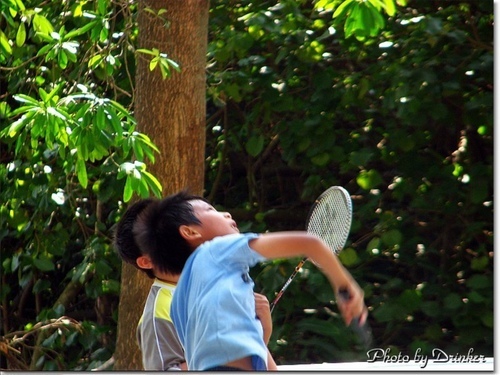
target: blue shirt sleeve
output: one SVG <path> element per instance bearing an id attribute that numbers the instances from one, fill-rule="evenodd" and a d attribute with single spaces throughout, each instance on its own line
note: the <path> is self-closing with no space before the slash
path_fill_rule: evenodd
<path id="1" fill-rule="evenodd" d="M 211 252 L 212 258 L 217 262 L 227 268 L 243 268 L 245 269 L 253 266 L 258 263 L 266 260 L 266 258 L 261 255 L 250 247 L 249 242 L 251 240 L 259 237 L 259 235 L 255 233 L 247 233 L 243 234 L 237 234 L 218 237 L 209 242 L 207 251 Z"/>

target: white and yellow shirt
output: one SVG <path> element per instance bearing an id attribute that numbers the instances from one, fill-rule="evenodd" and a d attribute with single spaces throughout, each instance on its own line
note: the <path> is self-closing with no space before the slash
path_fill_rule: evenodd
<path id="1" fill-rule="evenodd" d="M 170 316 L 170 309 L 175 285 L 155 279 L 147 298 L 143 313 L 139 321 L 137 329 L 137 338 L 142 354 L 142 358 L 144 370 L 180 370 L 180 363 L 185 362 L 183 350 L 177 335 Z"/>

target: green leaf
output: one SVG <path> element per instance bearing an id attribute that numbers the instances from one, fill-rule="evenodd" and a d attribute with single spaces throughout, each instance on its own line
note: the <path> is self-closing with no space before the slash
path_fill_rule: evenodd
<path id="1" fill-rule="evenodd" d="M 144 177 L 144 173 L 141 173 L 141 177 L 139 180 L 138 188 L 139 194 L 142 197 L 140 198 L 145 198 L 149 196 L 149 187 L 147 182 L 145 178 Z"/>
<path id="2" fill-rule="evenodd" d="M 444 307 L 451 310 L 455 310 L 461 307 L 463 303 L 462 299 L 460 297 L 457 293 L 449 293 L 444 299 L 443 304 L 444 302 Z"/>
<path id="3" fill-rule="evenodd" d="M 52 45 L 54 44 L 48 44 L 39 49 L 36 55 L 37 57 L 40 56 L 41 56 L 52 50 L 54 46 Z"/>
<path id="4" fill-rule="evenodd" d="M 102 43 L 106 43 L 108 38 L 109 32 L 107 27 L 102 27 L 99 34 L 99 41 Z"/>
<path id="5" fill-rule="evenodd" d="M 380 250 L 381 241 L 379 237 L 375 237 L 371 239 L 367 245 L 366 250 L 371 253 L 374 251 L 372 250 Z"/>
<path id="6" fill-rule="evenodd" d="M 98 8 L 99 14 L 103 16 L 107 14 L 107 9 L 108 4 L 107 0 L 98 0 Z"/>
<path id="7" fill-rule="evenodd" d="M 493 329 L 494 325 L 494 317 L 493 312 L 486 312 L 482 314 L 481 315 L 481 321 L 486 327 L 491 328 Z"/>
<path id="8" fill-rule="evenodd" d="M 63 120 L 67 120 L 68 118 L 66 114 L 62 113 L 62 111 L 55 107 L 48 107 L 46 111 L 47 111 L 47 114 L 54 116 Z"/>
<path id="9" fill-rule="evenodd" d="M 13 272 L 17 270 L 20 264 L 20 254 L 14 254 L 12 258 L 11 265 L 11 271 Z"/>
<path id="10" fill-rule="evenodd" d="M 159 62 L 160 61 L 159 57 L 156 57 L 154 58 L 150 61 L 149 68 L 150 71 L 153 71 Z"/>
<path id="11" fill-rule="evenodd" d="M 382 1 L 383 0 L 368 0 L 369 3 L 378 11 L 386 6 L 385 5 Z"/>
<path id="12" fill-rule="evenodd" d="M 372 30 L 378 30 L 375 26 L 375 24 L 372 13 L 372 9 L 364 5 L 360 7 L 360 15 L 363 28 L 366 32 L 365 33 L 366 35 L 370 35 L 372 34 Z M 376 10 L 373 11 L 377 12 Z"/>
<path id="13" fill-rule="evenodd" d="M 394 0 L 384 0 L 385 7 L 385 11 L 390 17 L 394 16 L 396 12 L 396 8 Z"/>
<path id="14" fill-rule="evenodd" d="M 38 13 L 33 17 L 33 24 L 35 31 L 48 35 L 50 35 L 54 30 L 52 25 L 47 19 L 47 18 L 42 15 Z"/>
<path id="15" fill-rule="evenodd" d="M 104 108 L 101 106 L 97 108 L 97 111 L 95 119 L 95 124 L 98 129 L 104 129 L 106 126 L 106 116 Z"/>
<path id="16" fill-rule="evenodd" d="M 57 42 L 53 36 L 49 34 L 41 32 L 37 32 L 36 31 L 35 36 L 49 43 L 51 43 L 51 48 L 53 48 L 56 42 Z"/>
<path id="17" fill-rule="evenodd" d="M 328 152 L 324 152 L 314 156 L 311 158 L 311 162 L 315 165 L 322 167 L 326 166 L 330 160 L 330 155 Z"/>
<path id="18" fill-rule="evenodd" d="M 170 67 L 168 63 L 165 59 L 161 58 L 159 58 L 160 65 L 160 69 L 162 74 L 163 79 L 167 78 L 171 76 L 171 72 Z"/>
<path id="19" fill-rule="evenodd" d="M 49 103 L 65 85 L 65 82 L 62 82 L 57 85 L 47 94 L 42 97 L 45 99 L 43 99 L 46 104 L 50 104 Z M 45 92 L 41 87 L 39 91 L 40 95 L 41 97 Z"/>
<path id="20" fill-rule="evenodd" d="M 144 150 L 143 145 L 139 140 L 137 137 L 136 140 L 132 142 L 132 147 L 137 160 L 142 161 L 144 160 Z"/>
<path id="21" fill-rule="evenodd" d="M 42 345 L 46 347 L 52 347 L 54 346 L 56 341 L 59 337 L 59 335 L 57 331 L 56 331 L 45 339 L 44 341 L 43 339 Z M 44 370 L 56 370 L 55 366 L 49 362 L 45 368 L 44 366 Z"/>
<path id="22" fill-rule="evenodd" d="M 385 26 L 385 20 L 381 13 L 372 7 L 372 11 L 371 14 L 373 18 L 375 27 L 375 33 L 374 33 L 370 35 L 375 36 L 378 34 L 379 30 L 384 28 Z"/>
<path id="23" fill-rule="evenodd" d="M 153 50 L 145 49 L 136 49 L 136 52 L 138 52 L 151 55 L 154 56 L 158 56 L 159 51 L 158 50 L 154 50 L 153 52 Z"/>
<path id="24" fill-rule="evenodd" d="M 45 272 L 49 271 L 53 271 L 55 268 L 54 263 L 50 260 L 46 258 L 37 258 L 33 260 L 33 262 L 34 266 L 38 269 Z"/>
<path id="25" fill-rule="evenodd" d="M 66 53 L 63 49 L 60 49 L 58 55 L 58 64 L 61 69 L 65 69 L 66 68 L 68 63 L 68 59 Z"/>
<path id="26" fill-rule="evenodd" d="M 344 2 L 340 4 L 340 5 L 336 10 L 332 16 L 332 18 L 342 17 L 346 15 L 348 15 L 349 11 L 356 5 L 354 1 L 355 0 L 345 0 Z"/>
<path id="27" fill-rule="evenodd" d="M 86 167 L 85 162 L 83 159 L 79 158 L 77 160 L 76 166 L 76 170 L 78 178 L 80 184 L 83 188 L 87 188 L 88 182 L 87 171 Z"/>
<path id="28" fill-rule="evenodd" d="M 350 247 L 341 251 L 338 256 L 341 261 L 346 267 L 350 267 L 355 265 L 359 263 L 361 261 L 360 260 L 355 250 L 351 247 Z"/>
<path id="29" fill-rule="evenodd" d="M 366 190 L 370 190 L 377 187 L 378 186 L 383 182 L 382 178 L 378 171 L 371 169 L 372 170 L 365 171 L 361 171 L 358 175 L 356 179 L 357 184 L 362 188 Z"/>
<path id="30" fill-rule="evenodd" d="M 161 197 L 162 193 L 162 187 L 159 181 L 155 176 L 150 173 L 146 171 L 142 172 L 142 177 L 146 182 L 148 186 L 152 191 L 155 196 L 160 197 Z"/>
<path id="31" fill-rule="evenodd" d="M 42 292 L 46 290 L 50 290 L 50 286 L 51 286 L 50 282 L 47 280 L 42 279 L 38 279 L 34 286 L 33 287 L 33 292 L 37 294 Z M 50 268 L 49 270 L 46 271 L 50 271 Z"/>
<path id="32" fill-rule="evenodd" d="M 353 151 L 349 156 L 349 162 L 358 167 L 362 167 L 368 164 L 368 163 L 371 159 L 373 155 L 373 152 L 367 149 L 362 149 L 358 151 Z"/>
<path id="33" fill-rule="evenodd" d="M 48 103 L 49 101 L 48 99 L 47 101 L 48 94 L 43 88 L 39 88 L 39 94 L 41 98 L 44 103 Z"/>
<path id="34" fill-rule="evenodd" d="M 372 314 L 375 319 L 379 322 L 390 322 L 391 320 L 402 319 L 402 313 L 399 305 L 397 305 L 391 301 L 388 301 L 377 308 Z"/>
<path id="35" fill-rule="evenodd" d="M 135 121 L 133 117 L 131 116 L 129 111 L 123 107 L 123 105 L 116 101 L 112 100 L 109 101 L 109 102 L 111 106 L 117 110 L 117 112 L 121 114 L 135 124 Z"/>
<path id="36" fill-rule="evenodd" d="M 21 11 L 25 11 L 26 9 L 24 5 L 22 0 L 10 0 L 10 6 L 12 7 L 16 7 L 16 9 Z"/>
<path id="37" fill-rule="evenodd" d="M 316 9 L 319 9 L 332 10 L 334 6 L 334 5 L 333 1 L 329 0 L 317 0 L 314 5 L 315 10 Z"/>
<path id="38" fill-rule="evenodd" d="M 474 204 L 480 204 L 484 202 L 484 201 L 488 199 L 489 189 L 489 185 L 488 181 L 483 180 L 479 180 L 470 186 L 470 193 L 471 199 Z"/>
<path id="39" fill-rule="evenodd" d="M 413 289 L 406 289 L 398 298 L 398 303 L 407 314 L 412 313 L 421 307 L 422 300 L 421 296 L 419 292 Z"/>
<path id="40" fill-rule="evenodd" d="M 116 280 L 110 280 L 112 279 L 108 280 L 104 280 L 102 283 L 102 291 L 105 293 L 110 293 L 117 294 L 120 290 L 120 282 Z"/>
<path id="41" fill-rule="evenodd" d="M 100 275 L 107 275 L 111 273 L 112 272 L 112 268 L 110 267 L 108 263 L 101 259 L 96 261 L 95 268 L 96 272 Z"/>
<path id="42" fill-rule="evenodd" d="M 22 22 L 21 22 L 18 28 L 16 36 L 16 45 L 19 47 L 23 46 L 26 40 L 26 33 L 25 24 Z"/>
<path id="43" fill-rule="evenodd" d="M 489 264 L 489 257 L 485 256 L 483 256 L 476 258 L 472 259 L 471 264 L 471 269 L 477 271 L 481 271 L 485 269 Z"/>
<path id="44" fill-rule="evenodd" d="M 347 38 L 356 33 L 357 30 L 362 30 L 363 26 L 360 13 L 361 13 L 361 3 L 355 2 L 352 7 L 351 12 L 347 16 L 344 27 L 344 31 Z"/>
<path id="45" fill-rule="evenodd" d="M 261 135 L 257 136 L 252 136 L 247 142 L 245 148 L 248 153 L 252 156 L 255 157 L 259 155 L 262 151 L 264 146 L 264 137 Z"/>
<path id="46" fill-rule="evenodd" d="M 485 275 L 476 274 L 471 277 L 466 281 L 466 284 L 469 288 L 474 289 L 479 289 L 492 288 L 493 285 L 492 278 Z"/>
<path id="47" fill-rule="evenodd" d="M 72 30 L 66 34 L 65 34 L 64 38 L 65 40 L 69 40 L 84 34 L 98 25 L 98 21 L 94 20 L 88 23 L 80 28 L 73 30 Z"/>
<path id="48" fill-rule="evenodd" d="M 37 100 L 30 96 L 23 94 L 18 94 L 13 96 L 16 101 L 23 103 L 28 103 L 37 106 L 39 106 L 39 102 Z"/>
<path id="49" fill-rule="evenodd" d="M 147 145 L 147 147 L 143 147 L 143 151 L 144 153 L 151 162 L 153 163 L 155 162 L 155 158 L 154 151 L 160 152 L 159 151 L 154 144 L 153 147 Z"/>
<path id="50" fill-rule="evenodd" d="M 442 310 L 438 302 L 434 301 L 425 301 L 422 303 L 421 310 L 428 316 L 434 318 L 434 317 L 438 317 L 442 312 Z"/>
<path id="51" fill-rule="evenodd" d="M 112 127 L 116 134 L 116 140 L 120 140 L 123 134 L 123 130 L 121 121 L 116 112 L 115 112 L 112 107 L 109 112 L 110 120 Z"/>
<path id="52" fill-rule="evenodd" d="M 0 133 L 3 137 L 8 136 L 12 138 L 14 138 L 21 130 L 31 119 L 34 115 L 34 113 L 31 113 L 31 115 L 23 115 L 6 129 Z"/>
<path id="53" fill-rule="evenodd" d="M 133 195 L 133 191 L 134 191 L 132 187 L 132 179 L 131 175 L 127 175 L 126 179 L 126 183 L 125 183 L 123 196 L 124 202 L 128 202 L 132 197 Z"/>
<path id="54" fill-rule="evenodd" d="M 92 69 L 96 69 L 103 60 L 105 58 L 100 54 L 96 54 L 88 60 L 88 67 Z"/>
<path id="55" fill-rule="evenodd" d="M 467 294 L 467 297 L 471 302 L 476 303 L 482 303 L 485 301 L 485 297 L 484 297 L 479 293 L 476 291 L 474 290 Z"/>
<path id="56" fill-rule="evenodd" d="M 2 54 L 6 56 L 10 56 L 12 53 L 12 49 L 9 43 L 9 41 L 7 37 L 5 35 L 1 29 L 0 31 L 0 46 Z"/>
<path id="57" fill-rule="evenodd" d="M 182 71 L 181 70 L 180 65 L 172 59 L 166 58 L 165 59 L 172 68 L 178 72 Z"/>
<path id="58" fill-rule="evenodd" d="M 398 230 L 397 229 L 393 229 L 386 232 L 385 232 L 381 235 L 381 239 L 383 243 L 389 247 L 393 247 L 399 245 L 402 241 L 403 237 L 402 233 Z"/>

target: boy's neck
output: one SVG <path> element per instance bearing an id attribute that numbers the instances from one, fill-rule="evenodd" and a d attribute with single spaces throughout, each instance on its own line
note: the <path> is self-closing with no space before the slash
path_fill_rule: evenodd
<path id="1" fill-rule="evenodd" d="M 180 275 L 176 275 L 168 273 L 156 272 L 155 275 L 155 277 L 159 280 L 170 284 L 177 285 L 178 280 Z"/>

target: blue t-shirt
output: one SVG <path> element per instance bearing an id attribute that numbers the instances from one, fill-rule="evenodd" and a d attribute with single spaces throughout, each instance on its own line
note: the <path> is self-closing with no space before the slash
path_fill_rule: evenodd
<path id="1" fill-rule="evenodd" d="M 171 317 L 185 352 L 185 357 L 190 371 L 202 371 L 244 357 L 251 356 L 255 371 L 267 370 L 267 348 L 263 338 L 262 326 L 256 316 L 253 289 L 254 283 L 248 274 L 249 268 L 266 259 L 249 247 L 248 241 L 259 236 L 255 233 L 247 233 L 218 237 L 199 246 L 188 259 L 182 272 L 175 291 L 171 307 Z"/>

